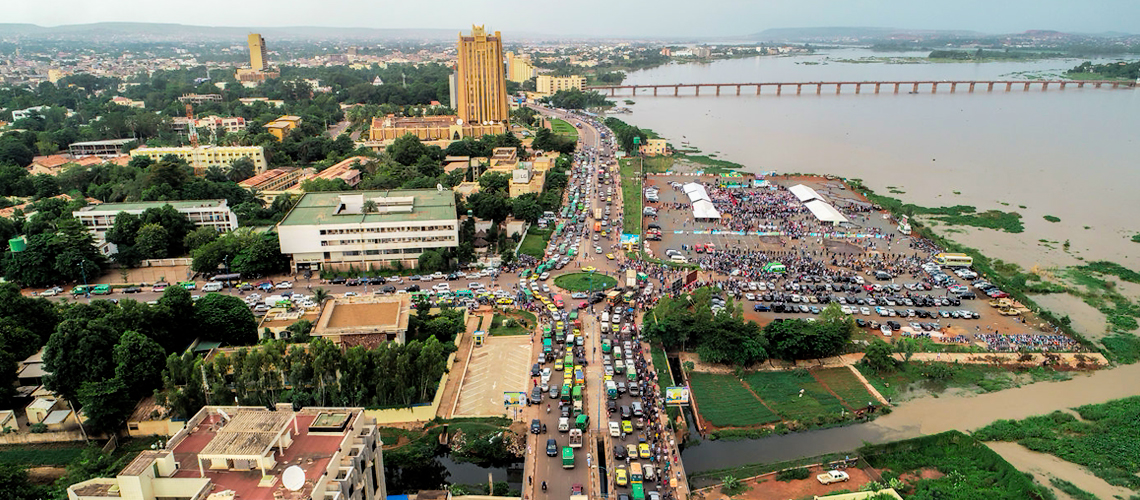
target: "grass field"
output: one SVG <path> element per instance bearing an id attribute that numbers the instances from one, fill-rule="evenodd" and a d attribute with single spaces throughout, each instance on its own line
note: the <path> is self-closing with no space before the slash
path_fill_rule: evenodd
<path id="1" fill-rule="evenodd" d="M 846 367 L 832 368 L 812 371 L 813 376 L 829 388 L 850 408 L 859 408 L 870 402 L 876 400 L 857 377 Z"/>
<path id="2" fill-rule="evenodd" d="M 530 329 L 520 325 L 517 320 L 501 314 L 494 314 L 489 334 L 495 336 L 525 335 L 530 333 Z M 503 319 L 511 319 L 509 326 L 503 326 Z"/>
<path id="3" fill-rule="evenodd" d="M 552 231 L 551 229 L 539 229 L 532 227 L 527 233 L 526 237 L 523 240 L 518 253 L 532 256 L 538 259 L 542 259 Z"/>
<path id="4" fill-rule="evenodd" d="M 578 135 L 578 130 L 571 124 L 561 119 L 553 118 L 551 124 L 552 130 L 554 133 L 577 139 Z"/>
<path id="5" fill-rule="evenodd" d="M 845 409 L 842 403 L 805 370 L 797 370 L 788 372 L 758 372 L 747 375 L 745 381 L 768 405 L 786 420 L 794 420 L 807 423 L 818 417 L 836 417 Z"/>
<path id="6" fill-rule="evenodd" d="M 86 446 L 82 443 L 47 443 L 30 445 L 8 446 L 0 448 L 0 464 L 17 464 L 23 466 L 66 466 L 79 456 Z"/>
<path id="7" fill-rule="evenodd" d="M 640 160 L 636 161 L 621 159 L 620 164 L 621 188 L 623 199 L 623 233 L 641 235 L 642 207 L 642 181 L 640 175 Z"/>
<path id="8" fill-rule="evenodd" d="M 742 427 L 766 424 L 780 421 L 780 417 L 765 408 L 734 376 L 704 373 L 690 373 L 689 376 L 694 398 L 697 402 L 701 416 L 712 425 L 720 427 Z"/>
<path id="9" fill-rule="evenodd" d="M 559 287 L 572 292 L 598 290 L 604 290 L 616 286 L 617 280 L 612 277 L 596 273 L 583 273 L 564 274 L 555 278 L 554 284 Z"/>

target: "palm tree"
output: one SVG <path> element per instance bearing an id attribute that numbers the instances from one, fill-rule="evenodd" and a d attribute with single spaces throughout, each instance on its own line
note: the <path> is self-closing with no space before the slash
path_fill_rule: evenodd
<path id="1" fill-rule="evenodd" d="M 373 213 L 378 212 L 378 207 L 377 203 L 373 200 L 368 200 L 363 203 L 362 210 L 363 213 Z"/>
<path id="2" fill-rule="evenodd" d="M 322 304 L 326 301 L 332 297 L 332 296 L 326 288 L 323 287 L 319 287 L 313 290 L 313 298 L 318 304 Z"/>

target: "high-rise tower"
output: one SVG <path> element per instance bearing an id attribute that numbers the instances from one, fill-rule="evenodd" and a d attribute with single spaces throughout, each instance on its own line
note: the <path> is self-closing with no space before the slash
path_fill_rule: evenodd
<path id="1" fill-rule="evenodd" d="M 459 117 L 469 123 L 506 122 L 509 118 L 501 35 L 496 31 L 493 36 L 488 36 L 483 26 L 473 26 L 471 36 L 459 35 L 458 46 L 458 103 L 456 107 Z"/>
<path id="2" fill-rule="evenodd" d="M 248 45 L 250 52 L 250 63 L 252 71 L 260 71 L 265 69 L 267 64 L 267 58 L 264 39 L 260 34 L 253 33 L 248 35 Z"/>

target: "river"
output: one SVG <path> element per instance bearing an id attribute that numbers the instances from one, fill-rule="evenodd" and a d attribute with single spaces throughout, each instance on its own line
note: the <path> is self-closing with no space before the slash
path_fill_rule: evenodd
<path id="1" fill-rule="evenodd" d="M 836 96 L 833 88 L 818 95 L 805 88 L 805 95 L 747 95 L 659 97 L 633 97 L 632 114 L 617 116 L 636 125 L 653 129 L 678 147 L 685 143 L 757 171 L 829 173 L 862 180 L 884 195 L 891 185 L 904 193 L 892 195 L 923 206 L 966 205 L 1021 213 L 1026 230 L 1020 234 L 968 230 L 953 237 L 986 253 L 1029 268 L 1076 265 L 1078 257 L 1110 260 L 1135 268 L 1140 267 L 1138 245 L 1128 239 L 1140 231 L 1131 212 L 1140 205 L 1140 169 L 1135 168 L 1136 130 L 1140 129 L 1140 90 L 1076 89 L 963 93 L 950 94 L 942 87 L 937 94 L 854 93 L 853 87 Z M 919 64 L 849 63 L 836 60 L 886 55 L 861 49 L 843 49 L 815 55 L 724 60 L 705 64 L 676 64 L 630 73 L 625 84 L 728 82 L 1020 79 L 1028 75 L 1057 74 L 1081 62 L 1075 58 L 1016 62 Z M 1057 224 L 1043 220 L 1045 214 L 1061 218 Z M 1067 239 L 1071 244 L 1071 254 L 1061 248 Z"/>
<path id="2" fill-rule="evenodd" d="M 1084 260 L 1108 259 L 1138 270 L 1140 247 L 1128 239 L 1140 231 L 1132 213 L 1140 204 L 1140 169 L 1135 167 L 1136 130 L 1140 130 L 1140 90 L 1070 89 L 1034 91 L 916 94 L 854 94 L 853 87 L 836 96 L 833 88 L 820 95 L 754 95 L 633 97 L 632 114 L 616 116 L 638 126 L 653 129 L 676 146 L 686 144 L 746 166 L 746 171 L 808 172 L 860 178 L 883 195 L 892 187 L 904 192 L 891 195 L 923 206 L 974 205 L 981 211 L 993 209 L 1022 213 L 1026 232 L 1018 234 L 968 229 L 952 237 L 989 255 L 1028 267 L 1074 266 Z M 1132 383 L 1140 373 L 1140 365 L 1131 365 L 1055 383 L 1041 383 L 991 394 L 917 399 L 868 424 L 742 441 L 705 441 L 682 452 L 689 473 L 757 462 L 771 462 L 855 449 L 865 442 L 879 443 L 954 429 L 971 430 L 1001 418 L 1017 418 L 1138 394 Z M 872 56 L 899 56 L 858 49 L 842 49 L 816 55 L 725 60 L 706 64 L 671 65 L 630 73 L 625 84 L 919 80 L 1021 79 L 1061 73 L 1081 60 L 1063 59 L 1017 62 L 921 64 L 860 64 L 837 61 Z M 1096 320 L 1077 325 L 1093 331 Z M 1059 217 L 1060 223 L 1045 222 L 1044 215 Z M 1070 253 L 1061 249 L 1070 240 Z"/>

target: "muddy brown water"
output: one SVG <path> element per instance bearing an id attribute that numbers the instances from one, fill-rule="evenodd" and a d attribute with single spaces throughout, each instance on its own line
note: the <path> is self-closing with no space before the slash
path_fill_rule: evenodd
<path id="1" fill-rule="evenodd" d="M 971 431 L 999 419 L 1018 419 L 1082 405 L 1098 403 L 1140 394 L 1134 383 L 1140 376 L 1140 363 L 1078 376 L 1068 381 L 1039 383 L 998 392 L 976 395 L 957 394 L 949 396 L 923 398 L 905 403 L 891 413 L 866 424 L 777 436 L 756 440 L 724 441 L 702 441 L 699 445 L 687 447 L 683 453 L 687 472 L 691 473 L 754 463 L 766 463 L 855 450 L 865 442 L 882 443 L 952 430 Z"/>

